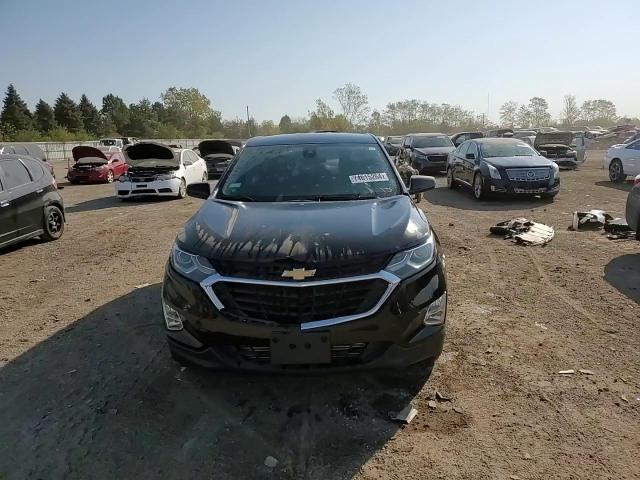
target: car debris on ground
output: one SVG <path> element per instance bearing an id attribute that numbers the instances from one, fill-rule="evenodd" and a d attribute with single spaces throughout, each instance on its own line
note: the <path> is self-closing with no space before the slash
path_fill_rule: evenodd
<path id="1" fill-rule="evenodd" d="M 417 409 L 408 404 L 404 409 L 391 416 L 392 420 L 395 420 L 403 423 L 408 424 L 415 418 L 418 413 Z"/>
<path id="2" fill-rule="evenodd" d="M 608 233 L 607 238 L 614 240 L 629 238 L 634 235 L 634 231 L 623 218 L 615 218 L 603 210 L 595 209 L 588 211 L 575 211 L 573 214 L 572 225 L 568 228 L 573 231 L 582 230 L 603 230 Z"/>
<path id="3" fill-rule="evenodd" d="M 544 224 L 538 223 L 522 217 L 502 222 L 501 222 L 490 228 L 490 233 L 498 235 L 503 235 L 505 239 L 513 239 L 515 243 L 526 245 L 544 245 L 553 239 L 555 233 L 553 228 Z"/>

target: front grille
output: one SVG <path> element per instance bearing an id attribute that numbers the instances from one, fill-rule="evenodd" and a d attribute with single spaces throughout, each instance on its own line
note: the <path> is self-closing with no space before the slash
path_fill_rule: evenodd
<path id="1" fill-rule="evenodd" d="M 152 189 L 139 189 L 131 191 L 131 194 L 151 194 L 156 193 L 156 191 Z"/>
<path id="2" fill-rule="evenodd" d="M 361 358 L 367 347 L 367 343 L 363 342 L 350 344 L 332 345 L 330 353 L 332 364 L 344 364 L 357 363 Z M 261 364 L 268 364 L 271 360 L 271 350 L 267 340 L 263 341 L 237 345 L 239 353 L 246 359 Z"/>
<path id="3" fill-rule="evenodd" d="M 131 177 L 131 182 L 136 183 L 147 183 L 155 181 L 155 177 L 151 176 L 152 177 Z"/>
<path id="4" fill-rule="evenodd" d="M 295 284 L 296 280 L 282 276 L 284 271 L 303 267 L 307 270 L 317 270 L 311 280 L 322 280 L 351 277 L 376 273 L 383 269 L 390 257 L 387 253 L 377 255 L 369 255 L 319 263 L 307 262 L 299 262 L 291 260 L 282 260 L 261 262 L 255 259 L 243 260 L 229 259 L 231 260 L 216 259 L 210 261 L 217 272 L 224 276 L 256 279 L 261 280 L 284 281 L 290 280 Z"/>
<path id="5" fill-rule="evenodd" d="M 436 154 L 432 155 L 428 155 L 428 160 L 431 162 L 446 162 L 448 158 L 448 155 L 444 154 Z"/>
<path id="6" fill-rule="evenodd" d="M 374 308 L 386 291 L 389 284 L 383 279 L 368 279 L 364 280 L 301 287 L 242 283 L 221 281 L 212 286 L 214 293 L 224 306 L 224 314 L 235 320 L 246 321 L 262 321 L 296 325 L 308 322 L 323 320 L 365 313 Z"/>
<path id="7" fill-rule="evenodd" d="M 506 169 L 507 177 L 508 175 L 509 180 L 518 181 L 524 181 L 528 182 L 544 180 L 548 180 L 550 177 L 550 169 L 547 167 L 538 167 L 534 168 L 510 168 Z"/>

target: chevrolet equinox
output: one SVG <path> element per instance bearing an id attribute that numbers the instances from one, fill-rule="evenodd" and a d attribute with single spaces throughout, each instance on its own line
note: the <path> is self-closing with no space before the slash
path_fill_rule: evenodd
<path id="1" fill-rule="evenodd" d="M 442 350 L 447 304 L 444 258 L 440 244 L 424 213 L 412 201 L 411 195 L 436 187 L 433 177 L 413 176 L 406 188 L 379 139 L 369 134 L 313 133 L 252 138 L 234 159 L 213 190 L 208 182 L 188 185 L 187 194 L 207 200 L 178 235 L 168 260 L 162 291 L 162 305 L 170 352 L 176 360 L 209 368 L 275 371 L 324 368 L 339 369 L 386 367 L 401 368 L 418 362 L 430 369 Z"/>

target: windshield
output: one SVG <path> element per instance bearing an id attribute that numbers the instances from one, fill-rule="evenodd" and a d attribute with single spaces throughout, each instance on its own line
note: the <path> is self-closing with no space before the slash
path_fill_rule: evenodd
<path id="1" fill-rule="evenodd" d="M 412 147 L 417 148 L 442 147 L 452 147 L 453 144 L 448 136 L 443 135 L 441 136 L 432 136 L 414 137 Z"/>
<path id="2" fill-rule="evenodd" d="M 305 144 L 247 147 L 240 153 L 228 175 L 224 180 L 217 198 L 247 201 L 283 201 L 304 200 L 317 201 L 365 199 L 387 197 L 400 194 L 402 191 L 392 167 L 378 145 L 368 144 Z"/>
<path id="3" fill-rule="evenodd" d="M 536 151 L 528 145 L 524 143 L 508 143 L 484 143 L 480 144 L 482 155 L 484 158 L 499 157 L 526 156 L 533 156 L 537 155 Z"/>

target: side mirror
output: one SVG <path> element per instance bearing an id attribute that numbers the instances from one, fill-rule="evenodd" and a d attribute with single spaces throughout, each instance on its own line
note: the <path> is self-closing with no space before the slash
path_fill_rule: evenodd
<path id="1" fill-rule="evenodd" d="M 409 192 L 411 195 L 424 192 L 432 189 L 436 188 L 436 181 L 434 177 L 430 176 L 416 175 L 410 176 L 409 188 Z"/>
<path id="2" fill-rule="evenodd" d="M 187 185 L 186 193 L 190 196 L 195 198 L 208 199 L 211 194 L 211 185 L 207 182 L 197 182 L 199 183 L 194 183 Z"/>
<path id="3" fill-rule="evenodd" d="M 466 155 L 466 159 L 473 160 L 475 160 L 476 157 L 474 153 L 467 153 Z"/>

